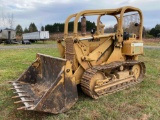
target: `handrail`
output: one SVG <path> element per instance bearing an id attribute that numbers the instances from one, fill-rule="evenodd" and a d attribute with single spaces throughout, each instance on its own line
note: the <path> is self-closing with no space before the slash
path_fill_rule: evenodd
<path id="1" fill-rule="evenodd" d="M 112 16 L 116 17 L 117 20 L 119 25 L 118 26 L 118 31 L 123 34 L 123 17 L 124 13 L 137 11 L 139 13 L 140 17 L 140 23 L 139 38 L 142 39 L 143 22 L 143 16 L 141 10 L 137 8 L 129 6 L 124 6 L 126 7 L 122 7 L 117 9 L 109 9 L 93 10 L 85 10 L 75 14 L 70 15 L 66 20 L 65 23 L 64 34 L 64 38 L 66 38 L 68 34 L 68 24 L 71 18 L 75 17 L 74 24 L 74 31 L 73 29 L 74 36 L 75 38 L 78 34 L 78 21 L 81 15 L 82 16 L 98 15 L 100 16 L 98 18 L 99 20 L 102 15 L 114 15 Z M 120 19 L 118 19 L 116 15 L 117 15 L 120 14 Z M 97 23 L 97 27 L 99 27 L 98 25 Z M 99 21 L 98 19 L 97 21 Z"/>
<path id="2" fill-rule="evenodd" d="M 64 27 L 64 38 L 66 38 L 68 34 L 68 24 L 71 18 L 75 17 L 77 14 L 73 14 L 71 15 L 66 19 Z"/>
<path id="3" fill-rule="evenodd" d="M 139 9 L 134 7 L 126 6 L 127 7 L 123 7 L 123 8 L 120 15 L 120 25 L 122 25 L 118 27 L 120 27 L 119 30 L 124 30 L 123 29 L 122 26 L 123 28 L 123 16 L 126 11 L 129 12 L 133 11 L 137 11 L 139 13 L 140 17 L 140 24 L 139 35 L 139 39 L 142 40 L 142 36 L 143 26 L 143 18 L 142 11 Z M 122 32 L 124 31 L 120 31 Z"/>

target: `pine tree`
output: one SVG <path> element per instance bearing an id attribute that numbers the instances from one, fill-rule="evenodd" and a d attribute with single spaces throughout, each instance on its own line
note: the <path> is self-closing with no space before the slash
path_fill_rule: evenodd
<path id="1" fill-rule="evenodd" d="M 38 31 L 36 25 L 33 23 L 32 22 L 29 26 L 29 32 L 34 32 Z"/>
<path id="2" fill-rule="evenodd" d="M 18 24 L 16 27 L 16 35 L 21 36 L 23 32 L 23 30 L 21 26 L 21 25 Z"/>
<path id="3" fill-rule="evenodd" d="M 29 31 L 26 27 L 24 30 L 24 33 L 28 33 Z"/>
<path id="4" fill-rule="evenodd" d="M 44 31 L 44 26 L 41 26 L 41 31 Z"/>

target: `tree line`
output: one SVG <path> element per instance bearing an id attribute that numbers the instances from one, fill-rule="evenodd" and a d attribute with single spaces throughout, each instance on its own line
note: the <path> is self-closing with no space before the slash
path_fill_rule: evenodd
<path id="1" fill-rule="evenodd" d="M 64 30 L 64 23 L 55 23 L 52 25 L 47 25 L 45 26 L 45 30 L 49 31 L 51 33 L 63 32 Z M 90 31 L 92 29 L 96 27 L 95 22 L 92 22 L 87 20 L 86 23 L 86 31 Z M 74 22 L 72 21 L 73 22 L 69 22 L 68 25 L 68 31 L 71 32 L 73 31 L 74 26 Z M 78 22 L 78 31 L 82 30 L 81 29 L 81 22 Z"/>
<path id="2" fill-rule="evenodd" d="M 36 26 L 35 23 L 30 23 L 29 28 L 24 27 L 26 28 L 23 30 L 21 25 L 19 23 L 16 27 L 16 35 L 21 36 L 23 33 L 36 32 L 38 31 Z"/>
<path id="3" fill-rule="evenodd" d="M 160 24 L 156 24 L 158 25 L 154 25 L 156 26 L 150 29 L 146 29 L 148 28 L 143 27 L 143 37 L 148 38 L 153 38 L 160 37 Z M 126 32 L 133 33 L 137 34 L 136 31 L 137 33 L 139 28 L 134 26 L 133 22 L 132 24 L 131 22 L 128 28 L 124 28 L 125 33 Z M 115 24 L 114 26 L 106 27 L 104 31 L 106 32 L 104 33 L 111 33 L 116 32 L 117 27 Z"/>
<path id="4" fill-rule="evenodd" d="M 146 29 L 144 26 L 143 29 L 143 37 L 150 38 L 156 37 L 160 37 L 160 24 L 156 24 L 158 25 L 154 25 L 156 26 L 150 29 Z M 41 27 L 41 31 L 44 31 L 45 30 L 50 32 L 51 33 L 63 32 L 64 30 L 64 23 L 54 23 L 53 25 L 49 24 L 45 26 L 43 26 Z M 35 23 L 30 23 L 29 27 L 27 29 L 27 27 L 23 30 L 21 26 L 22 25 L 17 25 L 16 30 L 17 35 L 20 36 L 24 33 L 34 32 L 38 31 L 37 26 L 36 27 Z M 96 28 L 96 24 L 95 23 L 90 21 L 86 21 L 86 31 L 90 31 L 91 29 Z M 107 33 L 112 33 L 116 31 L 117 27 L 117 25 L 112 26 L 114 27 L 111 26 L 104 29 L 106 30 L 103 30 Z M 68 27 L 68 31 L 71 32 L 73 31 L 74 22 L 72 21 L 73 22 L 69 22 Z M 133 26 L 132 24 L 128 27 L 129 31 L 136 31 L 136 30 Z M 81 29 L 81 22 L 78 22 L 78 31 L 82 30 Z"/>
<path id="5" fill-rule="evenodd" d="M 51 33 L 63 32 L 64 30 L 64 23 L 55 23 L 52 25 L 49 24 L 44 27 L 44 26 L 41 27 L 41 31 L 44 31 L 45 30 L 50 32 Z M 16 27 L 16 34 L 20 36 L 24 33 L 34 32 L 38 31 L 36 25 L 33 23 L 32 22 L 29 26 L 29 28 L 24 27 L 26 28 L 23 30 L 21 25 L 19 23 Z M 86 21 L 86 30 L 89 31 L 94 28 L 96 28 L 96 27 L 95 23 L 90 21 Z M 68 27 L 68 31 L 71 31 L 69 32 L 73 31 L 74 22 L 72 21 L 73 22 L 69 22 Z M 81 22 L 78 22 L 78 31 L 82 30 L 81 29 Z"/>
<path id="6" fill-rule="evenodd" d="M 157 24 L 156 26 L 149 31 L 149 34 L 155 37 L 160 37 L 160 24 Z"/>

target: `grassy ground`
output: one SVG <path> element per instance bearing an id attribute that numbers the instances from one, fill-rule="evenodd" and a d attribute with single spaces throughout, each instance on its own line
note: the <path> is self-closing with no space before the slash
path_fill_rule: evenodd
<path id="1" fill-rule="evenodd" d="M 1 50 L 0 53 L 0 94 L 0 120 L 22 120 L 20 119 L 27 120 L 97 120 L 135 120 L 139 119 L 146 120 L 159 120 L 160 118 L 160 72 L 159 74 L 160 68 L 160 51 L 147 49 L 145 51 L 145 56 L 141 56 L 140 59 L 144 61 L 146 65 L 146 69 L 147 71 L 146 76 L 143 82 L 135 86 L 122 91 L 111 95 L 105 96 L 97 100 L 94 100 L 85 95 L 79 89 L 79 99 L 77 103 L 71 108 L 71 110 L 65 113 L 57 115 L 27 111 L 17 111 L 16 108 L 21 106 L 13 104 L 14 100 L 10 99 L 13 94 L 12 92 L 8 90 L 10 88 L 6 81 L 14 80 L 18 78 L 22 73 L 35 59 L 35 54 L 38 52 L 54 56 L 58 56 L 58 53 L 56 49 L 46 48 L 40 49 L 36 48 L 36 49 L 13 50 L 6 50 L 8 51 Z"/>

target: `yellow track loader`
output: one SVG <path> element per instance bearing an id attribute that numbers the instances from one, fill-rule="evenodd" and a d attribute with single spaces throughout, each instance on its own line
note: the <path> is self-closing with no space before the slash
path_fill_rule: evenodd
<path id="1" fill-rule="evenodd" d="M 14 102 L 23 104 L 25 106 L 16 109 L 21 110 L 29 110 L 53 113 L 54 114 L 62 113 L 67 111 L 75 104 L 78 99 L 77 87 L 78 83 L 81 87 L 83 92 L 94 99 L 97 99 L 102 96 L 113 93 L 126 88 L 134 85 L 142 81 L 145 73 L 145 64 L 138 60 L 138 56 L 143 54 L 143 44 L 142 37 L 143 23 L 143 19 L 142 12 L 137 8 L 129 6 L 125 6 L 117 9 L 86 10 L 75 14 L 70 15 L 65 21 L 64 34 L 64 38 L 57 41 L 57 43 L 61 58 L 58 58 L 38 53 L 36 59 L 26 71 L 15 81 L 10 82 L 13 86 L 14 93 L 18 94 L 12 98 L 18 98 L 21 100 Z M 101 21 L 101 17 L 108 16 L 106 15 L 114 17 L 116 22 L 115 33 L 104 33 L 104 25 Z M 96 28 L 91 30 L 91 34 L 86 34 L 86 16 L 97 16 L 97 21 Z M 74 23 L 73 33 L 71 36 L 68 32 L 68 25 L 69 21 L 74 18 Z M 81 17 L 81 33 L 78 32 L 78 22 Z M 135 19 L 132 18 L 136 15 Z"/>

